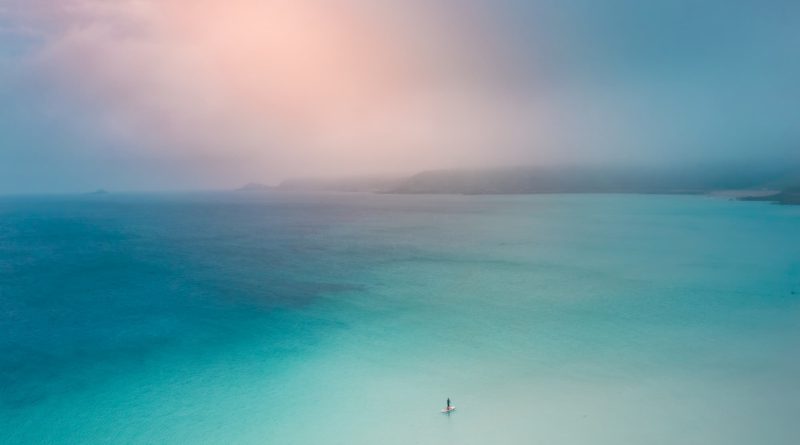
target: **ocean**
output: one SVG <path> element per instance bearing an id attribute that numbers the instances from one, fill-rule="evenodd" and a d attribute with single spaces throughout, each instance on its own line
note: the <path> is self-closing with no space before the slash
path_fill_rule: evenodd
<path id="1" fill-rule="evenodd" d="M 667 444 L 800 444 L 800 208 L 696 196 L 616 195 L 543 195 L 493 196 L 267 193 L 217 193 L 71 195 L 0 197 L 0 443 L 5 444 Z M 448 396 L 457 408 L 451 416 L 440 413 Z"/>

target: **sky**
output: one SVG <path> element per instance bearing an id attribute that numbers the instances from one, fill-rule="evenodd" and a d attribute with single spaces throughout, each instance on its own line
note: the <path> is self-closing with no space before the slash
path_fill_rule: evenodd
<path id="1" fill-rule="evenodd" d="M 800 1 L 783 0 L 224 0 L 0 0 L 0 193 L 78 192 L 96 189 L 135 190 L 231 188 L 249 182 L 274 183 L 289 177 L 411 173 L 426 169 L 579 164 L 584 165 L 682 165 L 704 163 L 797 162 L 800 155 Z"/>

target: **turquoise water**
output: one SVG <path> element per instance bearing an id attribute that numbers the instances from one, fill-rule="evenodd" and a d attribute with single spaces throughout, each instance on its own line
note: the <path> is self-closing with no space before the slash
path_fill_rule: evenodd
<path id="1" fill-rule="evenodd" d="M 754 444 L 797 444 L 800 438 L 800 208 L 684 196 L 546 195 L 538 196 L 408 196 L 345 194 L 219 194 L 0 198 L 0 444 L 442 444 Z M 458 409 L 451 417 L 439 414 L 448 395 Z"/>

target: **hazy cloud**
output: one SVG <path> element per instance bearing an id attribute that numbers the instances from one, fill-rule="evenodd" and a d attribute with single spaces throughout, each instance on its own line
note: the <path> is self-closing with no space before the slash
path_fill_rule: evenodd
<path id="1" fill-rule="evenodd" d="M 698 7 L 691 2 L 572 1 L 564 2 L 405 1 L 401 2 L 335 1 L 30 0 L 8 2 L 0 11 L 2 90 L 5 98 L 3 162 L 45 176 L 33 158 L 22 163 L 22 152 L 37 151 L 65 163 L 63 185 L 84 169 L 99 181 L 129 178 L 119 186 L 213 186 L 299 175 L 405 171 L 438 167 L 575 162 L 676 162 L 708 158 L 785 157 L 797 152 L 797 112 L 800 32 L 791 24 L 799 11 L 788 3 L 710 2 Z M 37 129 L 49 131 L 53 138 L 36 135 Z M 48 178 L 60 170 L 47 168 Z M 120 172 L 104 176 L 98 170 Z"/>

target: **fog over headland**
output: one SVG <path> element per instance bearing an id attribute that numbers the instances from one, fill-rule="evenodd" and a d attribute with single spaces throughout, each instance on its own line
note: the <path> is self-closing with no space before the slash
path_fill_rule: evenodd
<path id="1" fill-rule="evenodd" d="M 612 0 L 524 1 L 434 0 L 378 1 L 350 0 L 318 1 L 199 0 L 189 3 L 178 0 L 6 0 L 0 6 L 0 193 L 94 190 L 98 188 L 142 190 L 234 187 L 249 182 L 275 183 L 290 177 L 366 175 L 409 175 L 423 170 L 515 166 L 586 166 L 644 168 L 750 164 L 765 168 L 799 162 L 800 153 L 800 3 L 793 1 L 710 0 L 705 2 Z"/>

